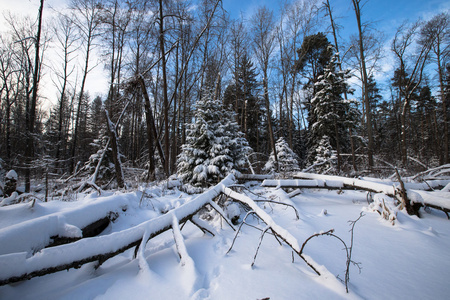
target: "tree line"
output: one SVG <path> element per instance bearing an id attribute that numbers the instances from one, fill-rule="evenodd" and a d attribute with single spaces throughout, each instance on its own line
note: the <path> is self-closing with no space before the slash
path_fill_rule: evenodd
<path id="1" fill-rule="evenodd" d="M 341 26 L 333 10 L 333 1 L 282 1 L 277 13 L 264 6 L 258 7 L 249 18 L 232 19 L 220 0 L 179 1 L 175 0 L 70 0 L 66 9 L 52 13 L 52 19 L 43 19 L 47 8 L 42 0 L 37 16 L 20 17 L 5 13 L 8 28 L 0 34 L 0 157 L 3 169 L 15 169 L 25 176 L 27 191 L 33 176 L 51 173 L 60 176 L 94 171 L 93 165 L 101 158 L 113 165 L 146 170 L 146 179 L 165 178 L 177 172 L 177 161 L 184 146 L 192 140 L 190 123 L 196 122 L 196 105 L 208 97 L 221 102 L 220 109 L 229 110 L 252 151 L 248 162 L 260 171 L 271 152 L 276 161 L 276 140 L 283 138 L 298 157 L 299 164 L 306 168 L 320 161 L 331 163 L 336 172 L 375 171 L 382 165 L 398 165 L 407 168 L 435 166 L 449 162 L 448 134 L 448 102 L 450 98 L 449 32 L 449 13 L 441 13 L 426 21 L 406 22 L 397 28 L 393 40 L 387 40 L 364 20 L 362 0 L 349 0 L 357 24 L 348 40 L 340 37 Z M 388 85 L 381 88 L 375 79 L 387 46 L 394 60 L 395 70 Z M 108 88 L 102 96 L 91 97 L 85 85 L 93 79 L 92 69 L 102 67 L 108 79 Z M 53 99 L 42 99 L 44 75 L 57 91 Z M 51 107 L 43 107 L 44 100 L 51 100 Z M 112 169 L 105 165 L 102 176 Z M 124 171 L 116 168 L 113 173 L 117 174 Z"/>

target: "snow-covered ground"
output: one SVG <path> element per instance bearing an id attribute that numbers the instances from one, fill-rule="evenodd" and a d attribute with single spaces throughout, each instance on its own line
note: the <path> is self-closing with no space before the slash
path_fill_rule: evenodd
<path id="1" fill-rule="evenodd" d="M 333 276 L 318 276 L 296 255 L 292 263 L 292 250 L 286 244 L 280 245 L 272 235 L 266 235 L 263 240 L 255 264 L 251 266 L 261 233 L 253 227 L 243 225 L 231 251 L 227 254 L 236 233 L 217 215 L 210 222 L 215 228 L 217 236 L 206 235 L 189 222 L 181 230 L 186 249 L 177 250 L 173 232 L 170 230 L 150 240 L 144 249 L 140 250 L 135 260 L 134 247 L 108 260 L 95 270 L 95 263 L 84 264 L 80 269 L 72 269 L 0 287 L 0 299 L 265 299 L 449 299 L 450 287 L 447 282 L 450 277 L 450 223 L 444 213 L 435 210 L 421 211 L 422 218 L 407 215 L 403 210 L 398 213 L 395 225 L 381 218 L 380 214 L 367 210 L 366 192 L 350 191 L 305 190 L 291 199 L 280 189 L 255 187 L 247 195 L 255 200 L 257 194 L 264 198 L 293 204 L 299 212 L 300 220 L 290 207 L 259 202 L 260 207 L 268 213 L 275 223 L 287 230 L 301 244 L 312 234 L 331 229 L 348 244 L 350 243 L 349 220 L 356 220 L 363 211 L 365 215 L 356 223 L 354 234 L 353 261 L 360 263 L 361 271 L 355 265 L 350 268 L 349 294 L 345 294 L 345 285 L 340 281 L 345 278 L 346 258 L 342 243 L 332 237 L 322 236 L 310 239 L 304 252 L 316 262 L 324 266 Z M 43 226 L 47 232 L 72 233 L 86 221 L 77 223 L 70 217 L 98 202 L 97 208 L 117 212 L 120 216 L 104 230 L 102 236 L 128 229 L 161 215 L 161 211 L 166 212 L 181 206 L 194 198 L 178 191 L 159 192 L 156 188 L 148 192 L 153 198 L 141 198 L 141 191 L 125 193 L 79 196 L 79 201 L 38 203 L 31 207 L 30 203 L 0 207 L 0 251 L 6 253 L 14 252 L 14 245 L 6 245 L 1 235 L 14 227 L 21 228 L 37 220 L 57 220 L 51 223 L 62 228 L 51 230 Z M 18 251 L 26 251 L 30 234 L 22 231 L 21 236 L 8 242 L 22 245 Z M 248 222 L 263 229 L 266 225 L 250 216 Z M 180 260 L 178 252 L 190 255 Z M 183 238 L 175 231 L 178 241 Z M 128 209 L 121 209 L 125 203 Z"/>

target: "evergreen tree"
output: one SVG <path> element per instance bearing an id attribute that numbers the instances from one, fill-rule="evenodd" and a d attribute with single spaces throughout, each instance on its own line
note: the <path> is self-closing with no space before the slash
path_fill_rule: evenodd
<path id="1" fill-rule="evenodd" d="M 382 95 L 381 97 L 380 91 L 374 78 L 372 74 L 368 79 L 368 88 L 369 104 L 371 111 L 372 115 L 376 115 L 376 111 L 378 106 L 378 104 L 382 99 Z"/>
<path id="2" fill-rule="evenodd" d="M 93 175 L 97 172 L 95 183 L 100 186 L 104 185 L 111 181 L 115 175 L 112 150 L 106 137 L 101 139 L 95 140 L 91 143 L 91 147 L 92 147 L 97 149 L 96 153 L 91 154 L 88 159 L 83 166 L 80 171 L 80 175 L 87 178 Z M 106 148 L 107 143 L 108 143 L 108 147 Z"/>
<path id="3" fill-rule="evenodd" d="M 311 164 L 313 168 L 314 172 L 321 173 L 336 173 L 336 164 L 337 160 L 336 151 L 332 149 L 330 142 L 330 138 L 327 136 L 323 136 L 318 142 L 316 148 L 309 150 L 311 151 L 311 155 L 314 159 Z"/>
<path id="4" fill-rule="evenodd" d="M 297 156 L 289 146 L 283 137 L 282 137 L 277 140 L 276 144 L 276 148 L 278 159 L 279 172 L 285 177 L 290 176 L 292 173 L 300 170 L 298 163 Z M 265 163 L 264 171 L 271 173 L 276 172 L 276 163 L 273 151 L 272 151 L 266 164 Z"/>
<path id="5" fill-rule="evenodd" d="M 235 117 L 233 113 L 225 109 L 220 101 L 213 98 L 212 93 L 209 93 L 196 103 L 195 120 L 188 127 L 186 141 L 182 146 L 182 151 L 178 157 L 177 165 L 179 178 L 190 187 L 198 188 L 193 192 L 196 192 L 223 179 L 228 173 L 234 169 L 238 170 L 243 168 L 246 162 L 246 156 L 251 149 L 239 129 L 239 125 L 235 121 Z"/>
<path id="6" fill-rule="evenodd" d="M 225 107 L 231 107 L 236 114 L 236 120 L 250 145 L 255 151 L 259 151 L 262 138 L 261 128 L 263 128 L 263 123 L 265 111 L 263 103 L 257 96 L 259 87 L 257 80 L 257 74 L 256 69 L 248 56 L 244 53 L 240 59 L 239 64 L 237 68 L 237 72 L 233 74 L 233 83 L 226 88 L 224 96 L 224 103 Z"/>
<path id="7" fill-rule="evenodd" d="M 317 147 L 317 141 L 321 140 L 323 136 L 328 136 L 332 147 L 337 150 L 338 156 L 342 150 L 348 150 L 350 145 L 349 128 L 354 128 L 356 123 L 356 112 L 352 107 L 352 100 L 344 100 L 342 96 L 344 92 L 351 92 L 346 81 L 349 77 L 349 70 L 341 71 L 337 68 L 337 64 L 339 64 L 337 55 L 335 53 L 324 70 L 324 74 L 318 77 L 318 81 L 315 85 L 316 92 L 311 102 L 313 110 L 309 113 L 314 114 L 315 122 L 310 125 L 310 137 L 313 148 Z"/>

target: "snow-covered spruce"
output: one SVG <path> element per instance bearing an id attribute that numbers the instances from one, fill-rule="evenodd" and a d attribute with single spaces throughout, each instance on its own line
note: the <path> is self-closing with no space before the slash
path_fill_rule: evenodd
<path id="1" fill-rule="evenodd" d="M 95 178 L 94 182 L 100 186 L 106 184 L 113 178 L 115 173 L 113 159 L 113 154 L 107 138 L 106 137 L 100 140 L 96 140 L 92 145 L 100 148 L 97 152 L 91 155 L 80 171 L 80 174 L 84 177 L 91 177 Z"/>
<path id="2" fill-rule="evenodd" d="M 324 146 L 326 135 L 329 139 L 329 145 L 336 150 L 338 154 L 349 150 L 350 146 L 350 140 L 349 131 L 356 126 L 357 112 L 353 107 L 356 100 L 344 99 L 343 93 L 353 93 L 346 81 L 350 76 L 350 70 L 339 70 L 338 52 L 331 57 L 330 61 L 324 69 L 324 73 L 318 77 L 318 81 L 315 84 L 315 94 L 311 102 L 311 107 L 312 121 L 310 127 L 310 140 L 312 141 L 311 150 L 308 156 L 309 163 L 317 164 L 317 157 L 321 155 L 319 148 Z"/>
<path id="3" fill-rule="evenodd" d="M 306 169 L 303 171 L 308 172 L 312 170 L 316 172 L 325 174 L 336 169 L 336 164 L 337 160 L 336 151 L 332 149 L 330 142 L 329 136 L 322 136 L 318 142 L 315 148 L 311 150 L 309 156 L 313 158 L 312 164 Z"/>
<path id="4" fill-rule="evenodd" d="M 283 137 L 280 137 L 277 141 L 275 146 L 277 154 L 278 162 L 278 172 L 284 177 L 289 177 L 292 173 L 300 170 L 298 163 L 297 156 L 289 146 Z M 268 173 L 277 173 L 277 167 L 274 152 L 272 151 L 267 162 L 264 167 L 264 171 Z"/>
<path id="5" fill-rule="evenodd" d="M 212 93 L 208 93 L 196 104 L 195 119 L 192 123 L 188 125 L 186 143 L 182 145 L 182 151 L 178 157 L 177 164 L 177 172 L 181 180 L 187 185 L 186 191 L 194 192 L 198 192 L 211 185 L 217 183 L 227 175 L 233 169 L 238 170 L 243 168 L 246 163 L 246 156 L 251 150 L 243 134 L 239 129 L 239 125 L 235 121 L 234 113 L 225 109 L 220 101 L 213 98 Z"/>

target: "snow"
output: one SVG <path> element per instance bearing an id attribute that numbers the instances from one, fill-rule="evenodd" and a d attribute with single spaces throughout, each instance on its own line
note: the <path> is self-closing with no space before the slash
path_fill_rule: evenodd
<path id="1" fill-rule="evenodd" d="M 394 225 L 367 207 L 366 192 L 354 191 L 303 190 L 291 198 L 281 189 L 252 186 L 252 193 L 236 192 L 226 187 L 233 183 L 233 176 L 229 176 L 218 186 L 201 195 L 191 196 L 180 192 L 154 193 L 151 201 L 158 207 L 167 207 L 168 212 L 164 214 L 141 202 L 141 192 L 94 195 L 80 194 L 78 201 L 70 202 L 51 201 L 47 203 L 37 202 L 33 208 L 27 202 L 0 208 L 0 233 L 15 226 L 25 241 L 36 234 L 40 240 L 54 231 L 77 236 L 82 225 L 91 221 L 94 215 L 114 208 L 120 216 L 101 235 L 56 247 L 43 249 L 33 254 L 23 249 L 32 247 L 19 239 L 9 241 L 9 246 L 0 235 L 0 275 L 21 270 L 29 271 L 45 264 L 49 266 L 68 260 L 117 248 L 135 238 L 143 238 L 135 260 L 133 248 L 111 258 L 96 269 L 94 263 L 12 284 L 0 286 L 0 299 L 146 299 L 150 296 L 155 299 L 299 299 L 446 299 L 450 292 L 446 279 L 450 277 L 450 263 L 448 252 L 450 245 L 450 227 L 446 215 L 434 209 L 420 210 L 421 218 L 407 215 L 403 210 L 397 212 L 397 219 Z M 243 226 L 231 251 L 226 255 L 235 235 L 234 231 L 217 217 L 210 219 L 195 218 L 203 225 L 207 224 L 214 229 L 215 236 L 206 235 L 190 222 L 178 224 L 181 216 L 192 211 L 222 191 L 248 204 L 263 217 L 265 224 L 256 218 L 247 218 L 248 223 L 263 230 L 268 225 L 279 231 L 296 250 L 310 235 L 331 229 L 348 244 L 350 239 L 348 220 L 355 220 L 363 210 L 366 215 L 355 224 L 353 260 L 362 264 L 361 274 L 355 266 L 350 267 L 350 293 L 346 295 L 344 284 L 339 280 L 345 277 L 345 254 L 339 241 L 325 236 L 310 239 L 304 250 L 304 257 L 320 271 L 320 277 L 297 256 L 292 260 L 292 249 L 284 243 L 280 245 L 272 235 L 266 234 L 262 242 L 255 264 L 251 264 L 262 233 L 251 226 Z M 256 197 L 271 199 L 294 205 L 301 214 L 300 221 L 293 217 L 292 211 L 284 206 L 270 203 L 255 203 Z M 426 202 L 449 199 L 448 192 L 434 192 L 414 191 Z M 174 228 L 147 241 L 153 231 L 166 225 Z M 32 231 L 27 222 L 34 223 L 38 230 Z M 385 194 L 378 194 L 373 197 L 381 201 Z M 320 176 L 310 180 L 328 180 Z M 123 204 L 128 205 L 126 212 L 121 209 Z M 235 205 L 229 210 L 237 211 Z"/>
<path id="2" fill-rule="evenodd" d="M 15 170 L 11 170 L 5 175 L 5 179 L 9 179 L 12 180 L 17 181 L 18 177 L 18 176 Z"/>
<path id="3" fill-rule="evenodd" d="M 124 195 L 118 194 L 100 198 L 87 197 L 83 200 L 78 202 L 66 203 L 65 210 L 47 214 L 47 211 L 51 211 L 53 206 L 59 204 L 55 202 L 46 203 L 36 202 L 32 208 L 29 203 L 19 204 L 14 207 L 7 207 L 0 209 L 0 239 L 2 242 L 0 249 L 0 255 L 15 252 L 25 252 L 32 253 L 38 251 L 50 243 L 51 237 L 55 236 L 64 237 L 81 237 L 81 229 L 94 222 L 106 216 L 111 212 L 118 212 L 127 208 L 128 201 L 132 194 Z M 22 214 L 30 217 L 30 219 L 22 222 L 15 223 L 14 220 L 9 222 L 5 219 L 10 212 L 18 215 Z M 78 206 L 71 209 L 66 208 L 71 206 Z"/>

